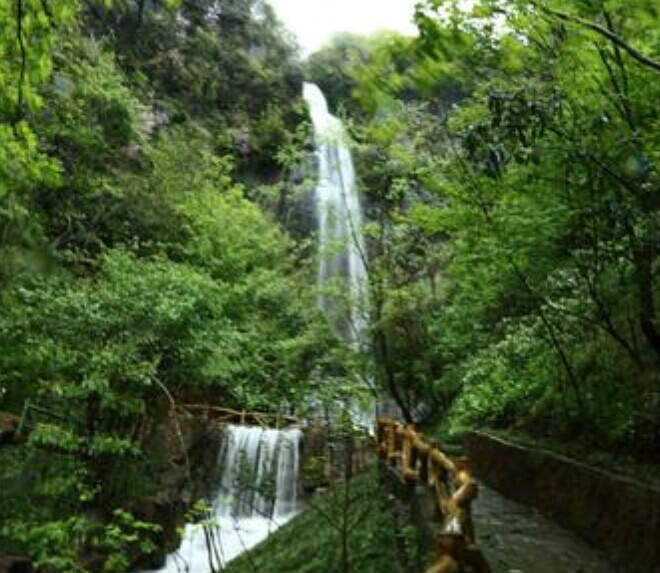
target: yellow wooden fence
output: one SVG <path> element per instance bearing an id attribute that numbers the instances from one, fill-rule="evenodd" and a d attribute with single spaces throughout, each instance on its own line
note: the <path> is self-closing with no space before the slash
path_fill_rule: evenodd
<path id="1" fill-rule="evenodd" d="M 432 490 L 436 503 L 437 516 L 439 520 L 439 531 L 436 537 L 438 559 L 427 569 L 426 573 L 460 573 L 464 572 L 489 573 L 491 568 L 475 544 L 475 535 L 471 512 L 471 502 L 478 496 L 478 488 L 464 462 L 451 459 L 442 452 L 436 442 L 428 441 L 410 425 L 405 426 L 394 420 L 380 417 L 377 421 L 377 437 L 380 456 L 397 469 L 402 480 L 409 484 L 424 484 Z"/>

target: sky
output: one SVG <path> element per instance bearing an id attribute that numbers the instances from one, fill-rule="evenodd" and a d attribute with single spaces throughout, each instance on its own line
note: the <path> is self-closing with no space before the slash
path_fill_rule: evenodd
<path id="1" fill-rule="evenodd" d="M 319 48 L 334 34 L 340 32 L 351 32 L 361 34 L 367 34 L 384 29 L 395 30 L 405 34 L 416 35 L 416 29 L 412 22 L 415 3 L 419 0 L 269 0 L 279 18 L 289 30 L 295 34 L 304 54 L 308 54 Z"/>

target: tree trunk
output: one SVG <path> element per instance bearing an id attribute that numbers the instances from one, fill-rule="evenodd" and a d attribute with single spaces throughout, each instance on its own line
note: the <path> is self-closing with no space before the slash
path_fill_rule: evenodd
<path id="1" fill-rule="evenodd" d="M 653 297 L 652 256 L 652 252 L 649 247 L 644 246 L 637 249 L 634 256 L 636 271 L 636 278 L 640 300 L 639 320 L 641 329 L 649 344 L 658 356 L 660 356 L 660 335 L 655 324 L 655 306 Z"/>
<path id="2" fill-rule="evenodd" d="M 384 371 L 388 389 L 392 398 L 400 409 L 406 423 L 413 423 L 412 415 L 396 384 L 394 373 L 390 367 L 388 346 L 386 336 L 382 333 L 377 333 L 376 335 L 380 358 L 381 365 Z"/>

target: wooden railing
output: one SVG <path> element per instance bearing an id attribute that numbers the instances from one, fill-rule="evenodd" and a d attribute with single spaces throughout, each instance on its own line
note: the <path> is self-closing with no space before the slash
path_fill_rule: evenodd
<path id="1" fill-rule="evenodd" d="M 465 464 L 451 459 L 442 452 L 437 443 L 428 441 L 410 425 L 405 426 L 394 420 L 380 417 L 377 421 L 377 436 L 380 456 L 397 470 L 402 480 L 408 484 L 425 484 L 431 489 L 435 498 L 440 527 L 436 539 L 438 559 L 427 569 L 426 573 L 457 573 L 465 571 L 473 571 L 477 573 L 490 573 L 490 567 L 475 544 L 475 535 L 471 512 L 471 502 L 478 496 L 478 488 Z"/>
<path id="2" fill-rule="evenodd" d="M 300 420 L 294 416 L 275 413 L 268 413 L 243 410 L 238 410 L 205 404 L 181 404 L 176 407 L 178 411 L 187 412 L 202 417 L 207 420 L 222 423 L 250 424 L 259 425 L 265 428 L 270 427 L 280 427 L 300 423 Z"/>

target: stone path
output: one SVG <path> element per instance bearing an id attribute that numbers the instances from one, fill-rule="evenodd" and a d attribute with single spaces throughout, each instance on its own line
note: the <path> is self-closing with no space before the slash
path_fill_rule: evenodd
<path id="1" fill-rule="evenodd" d="M 485 555 L 493 569 L 493 573 L 613 573 L 617 571 L 600 552 L 590 546 L 574 533 L 563 528 L 544 516 L 537 510 L 514 501 L 481 484 L 479 497 L 473 504 L 473 513 L 478 545 Z"/>

